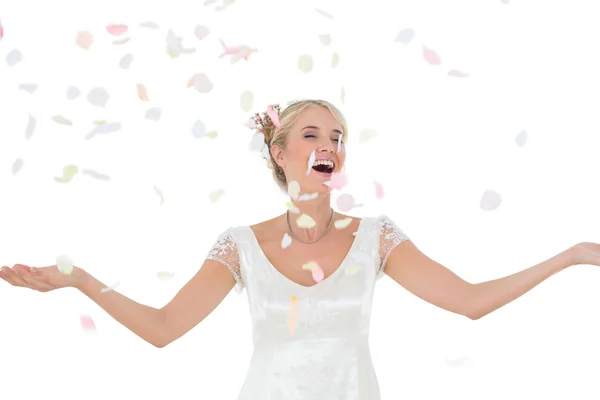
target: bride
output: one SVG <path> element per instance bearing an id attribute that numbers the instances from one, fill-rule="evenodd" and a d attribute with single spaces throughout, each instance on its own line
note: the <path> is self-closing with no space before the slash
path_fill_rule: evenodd
<path id="1" fill-rule="evenodd" d="M 506 277 L 476 284 L 469 283 L 422 253 L 396 224 L 384 215 L 360 219 L 334 212 L 330 203 L 330 191 L 343 185 L 342 169 L 346 158 L 345 144 L 348 134 L 345 119 L 335 106 L 323 100 L 305 100 L 292 103 L 281 113 L 278 106 L 270 106 L 263 115 L 256 114 L 256 139 L 263 149 L 276 182 L 290 197 L 285 213 L 252 226 L 232 227 L 220 234 L 201 268 L 167 305 L 159 309 L 140 304 L 113 290 L 104 291 L 105 285 L 77 265 L 68 274 L 54 266 L 35 268 L 21 264 L 1 268 L 0 277 L 12 285 L 44 292 L 66 287 L 74 287 L 95 302 L 116 320 L 147 342 L 162 348 L 184 335 L 208 316 L 233 288 L 238 294 L 246 290 L 252 319 L 254 349 L 250 367 L 237 400 L 318 400 L 380 400 L 379 387 L 372 363 L 368 343 L 372 298 L 376 280 L 385 274 L 418 297 L 438 307 L 474 320 L 481 318 L 524 294 L 552 275 L 572 265 L 585 264 L 600 265 L 600 245 L 586 242 L 578 244 L 537 265 Z"/>

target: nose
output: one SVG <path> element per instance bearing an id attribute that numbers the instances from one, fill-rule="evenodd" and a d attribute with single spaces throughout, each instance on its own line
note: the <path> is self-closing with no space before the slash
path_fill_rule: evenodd
<path id="1" fill-rule="evenodd" d="M 327 139 L 328 140 L 323 141 L 319 149 L 319 152 L 328 152 L 332 154 L 334 153 L 334 149 L 335 149 L 332 143 L 331 144 L 331 140 Z"/>

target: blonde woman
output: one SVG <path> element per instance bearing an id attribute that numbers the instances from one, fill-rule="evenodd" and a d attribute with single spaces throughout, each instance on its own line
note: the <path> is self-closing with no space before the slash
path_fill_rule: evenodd
<path id="1" fill-rule="evenodd" d="M 439 308 L 476 320 L 519 297 L 555 273 L 575 264 L 600 264 L 600 244 L 580 243 L 535 266 L 503 278 L 476 284 L 469 283 L 422 253 L 392 220 L 384 216 L 359 219 L 334 212 L 330 204 L 330 182 L 333 174 L 342 171 L 346 157 L 344 142 L 348 136 L 346 121 L 338 109 L 326 101 L 306 100 L 292 103 L 280 113 L 277 105 L 256 118 L 258 139 L 264 143 L 274 177 L 281 189 L 291 194 L 286 213 L 252 226 L 232 227 L 221 234 L 198 272 L 167 305 L 159 309 L 140 304 L 115 291 L 101 292 L 105 285 L 77 266 L 70 275 L 61 273 L 56 266 L 33 268 L 19 264 L 11 268 L 3 267 L 0 276 L 12 285 L 45 292 L 64 287 L 75 287 L 135 334 L 157 347 L 165 347 L 189 331 L 208 316 L 232 289 L 239 293 L 246 289 L 252 318 L 254 349 L 249 370 L 237 400 L 335 400 L 379 400 L 380 393 L 368 346 L 371 303 L 376 280 L 385 274 L 415 295 Z"/>

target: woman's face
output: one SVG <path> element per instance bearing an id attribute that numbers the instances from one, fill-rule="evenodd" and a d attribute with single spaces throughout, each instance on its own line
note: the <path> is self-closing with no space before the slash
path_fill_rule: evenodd
<path id="1" fill-rule="evenodd" d="M 330 180 L 333 172 L 340 172 L 344 164 L 346 154 L 344 145 L 339 146 L 340 150 L 338 153 L 338 143 L 341 138 L 343 129 L 334 116 L 326 107 L 318 106 L 311 106 L 303 111 L 289 133 L 286 149 L 282 149 L 277 146 L 273 146 L 273 152 L 274 160 L 284 169 L 288 183 L 293 180 L 298 181 L 302 193 L 329 192 L 329 188 L 324 183 Z M 315 156 L 314 166 L 309 169 L 308 163 L 314 150 Z"/>

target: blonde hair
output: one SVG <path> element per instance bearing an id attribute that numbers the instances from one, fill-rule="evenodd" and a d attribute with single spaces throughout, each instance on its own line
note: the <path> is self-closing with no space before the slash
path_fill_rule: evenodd
<path id="1" fill-rule="evenodd" d="M 348 132 L 347 123 L 345 118 L 339 109 L 329 102 L 324 100 L 307 99 L 309 100 L 299 100 L 288 103 L 288 106 L 279 114 L 280 128 L 278 132 L 272 122 L 269 118 L 263 119 L 263 126 L 257 131 L 263 133 L 265 138 L 265 142 L 268 147 L 270 157 L 268 161 L 268 165 L 273 171 L 273 177 L 280 189 L 287 193 L 287 180 L 283 169 L 272 159 L 271 150 L 272 146 L 276 145 L 285 150 L 289 134 L 293 126 L 304 110 L 309 107 L 318 106 L 327 108 L 342 127 L 343 136 L 342 142 L 347 144 L 347 136 Z"/>

